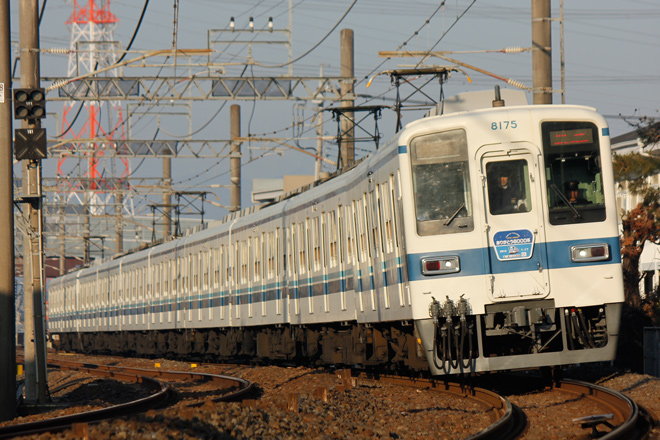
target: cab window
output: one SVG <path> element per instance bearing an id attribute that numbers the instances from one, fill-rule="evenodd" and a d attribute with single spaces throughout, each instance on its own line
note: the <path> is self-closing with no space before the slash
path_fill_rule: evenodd
<path id="1" fill-rule="evenodd" d="M 486 172 L 488 188 L 489 208 L 490 213 L 495 215 L 528 212 L 532 209 L 531 203 L 529 175 L 529 168 L 526 160 L 520 159 L 518 160 L 511 160 L 491 162 L 486 165 Z"/>
<path id="2" fill-rule="evenodd" d="M 416 137 L 411 143 L 411 153 L 412 173 L 417 229 L 418 234 L 422 236 L 473 231 L 472 199 L 471 198 L 466 135 L 463 129 L 442 132 Z"/>
<path id="3" fill-rule="evenodd" d="M 550 223 L 554 225 L 604 221 L 606 216 L 603 188 L 598 130 L 595 124 L 588 122 L 575 122 L 542 122 L 542 132 Z"/>

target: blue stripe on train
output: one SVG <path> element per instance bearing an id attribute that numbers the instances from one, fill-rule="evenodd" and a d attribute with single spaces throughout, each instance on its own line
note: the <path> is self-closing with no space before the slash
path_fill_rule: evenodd
<path id="1" fill-rule="evenodd" d="M 538 258 L 539 252 L 544 256 L 545 264 L 549 270 L 596 265 L 617 264 L 621 262 L 619 237 L 612 237 L 608 238 L 564 241 L 560 242 L 538 243 L 534 245 L 533 258 L 526 260 L 519 260 L 501 261 L 497 260 L 494 248 L 483 248 L 413 254 L 407 255 L 409 276 L 411 281 L 431 278 L 421 274 L 421 258 L 426 257 L 458 256 L 460 260 L 460 272 L 452 274 L 439 275 L 435 277 L 458 277 L 521 272 L 538 270 Z M 590 244 L 607 243 L 610 248 L 611 258 L 605 261 L 577 263 L 571 261 L 570 247 L 574 245 Z M 486 252 L 491 253 L 488 259 Z"/>

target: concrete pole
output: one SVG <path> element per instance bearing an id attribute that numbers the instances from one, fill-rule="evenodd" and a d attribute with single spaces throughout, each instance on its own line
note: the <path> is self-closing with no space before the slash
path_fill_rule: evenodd
<path id="1" fill-rule="evenodd" d="M 25 160 L 23 168 L 23 197 L 30 201 L 25 203 L 24 212 L 28 213 L 29 226 L 32 232 L 25 240 L 24 255 L 24 292 L 25 320 L 25 400 L 45 403 L 47 398 L 45 330 L 43 292 L 44 269 L 43 254 L 41 179 L 41 160 Z M 19 3 L 19 31 L 21 84 L 22 88 L 35 88 L 40 86 L 39 36 L 38 14 L 39 16 L 38 0 L 24 0 Z M 40 128 L 40 120 L 22 122 L 23 128 Z M 33 313 L 28 313 L 28 308 L 31 304 Z M 28 332 L 30 320 L 34 324 Z"/>
<path id="2" fill-rule="evenodd" d="M 230 191 L 230 212 L 240 211 L 241 207 L 241 143 L 235 139 L 241 137 L 240 122 L 240 105 L 232 105 L 230 109 L 230 138 L 231 142 L 230 159 L 230 182 L 231 186 Z"/>
<path id="3" fill-rule="evenodd" d="M 163 238 L 165 239 L 171 235 L 172 217 L 172 213 L 171 206 L 172 202 L 171 197 L 172 197 L 171 186 L 171 158 L 166 156 L 163 160 L 163 179 L 164 189 L 162 201 L 163 207 Z"/>
<path id="4" fill-rule="evenodd" d="M 317 133 L 317 148 L 316 153 L 317 157 L 315 163 L 315 180 L 319 180 L 321 175 L 322 166 L 323 144 L 323 102 L 321 101 L 318 105 L 316 135 Z"/>
<path id="5" fill-rule="evenodd" d="M 340 49 L 341 53 L 340 76 L 346 78 L 342 80 L 341 85 L 342 107 L 354 107 L 354 100 L 350 99 L 353 95 L 354 87 L 354 34 L 352 29 L 342 29 L 340 36 Z M 341 121 L 341 158 L 340 167 L 344 168 L 351 165 L 355 161 L 354 146 L 354 112 L 345 112 Z"/>
<path id="6" fill-rule="evenodd" d="M 12 92 L 11 61 L 10 0 L 1 0 L 0 8 L 0 84 L 2 88 L 0 92 L 0 421 L 6 421 L 14 418 L 16 414 L 15 400 L 16 386 L 16 366 L 15 362 L 16 344 L 15 320 L 14 249 L 13 189 L 12 168 L 12 137 L 13 133 L 12 124 L 13 115 Z"/>
<path id="7" fill-rule="evenodd" d="M 532 54 L 533 70 L 533 104 L 552 104 L 552 68 L 551 45 L 551 11 L 550 0 L 532 0 L 532 44 L 533 50 Z"/>

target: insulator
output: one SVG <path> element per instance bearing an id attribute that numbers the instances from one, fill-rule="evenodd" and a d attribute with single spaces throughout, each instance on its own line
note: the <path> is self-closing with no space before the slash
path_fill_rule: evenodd
<path id="1" fill-rule="evenodd" d="M 516 47 L 508 47 L 504 49 L 503 50 L 504 53 L 520 53 L 524 52 L 528 50 L 528 48 L 524 48 L 519 46 L 514 46 Z"/>
<path id="2" fill-rule="evenodd" d="M 437 322 L 438 318 L 440 315 L 440 303 L 433 297 L 432 296 L 432 301 L 429 306 L 429 316 L 433 318 L 433 322 Z"/>
<path id="3" fill-rule="evenodd" d="M 40 49 L 41 54 L 42 53 L 61 54 L 69 54 L 72 52 L 70 48 L 44 48 Z"/>
<path id="4" fill-rule="evenodd" d="M 65 79 L 57 81 L 47 88 L 46 87 L 46 91 L 49 91 L 57 89 L 67 84 L 69 81 L 68 79 Z"/>
<path id="5" fill-rule="evenodd" d="M 468 302 L 464 297 L 464 295 L 461 295 L 457 305 L 457 313 L 463 318 L 468 314 L 469 310 L 469 306 Z"/>
<path id="6" fill-rule="evenodd" d="M 521 89 L 528 90 L 528 87 L 527 87 L 522 83 L 521 82 L 510 78 L 506 80 L 507 83 L 513 86 Z"/>
<path id="7" fill-rule="evenodd" d="M 443 315 L 444 317 L 449 318 L 455 315 L 455 308 L 454 303 L 450 300 L 448 296 L 447 296 L 445 302 L 442 307 Z"/>

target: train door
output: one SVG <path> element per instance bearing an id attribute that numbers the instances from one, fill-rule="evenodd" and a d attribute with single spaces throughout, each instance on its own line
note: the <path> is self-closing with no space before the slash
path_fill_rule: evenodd
<path id="1" fill-rule="evenodd" d="M 541 183 L 543 177 L 538 160 L 540 154 L 534 146 L 528 143 L 483 146 L 479 151 L 485 210 L 485 247 L 488 251 L 487 285 L 490 298 L 494 301 L 502 301 L 545 297 L 549 292 L 546 247 L 542 245 L 545 241 L 545 236 L 541 195 Z"/>

